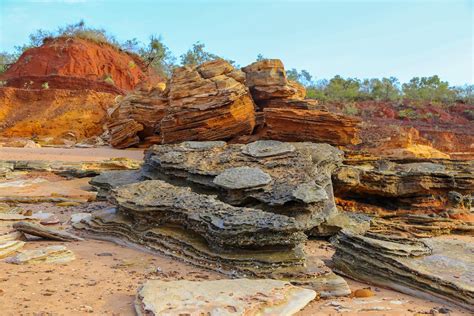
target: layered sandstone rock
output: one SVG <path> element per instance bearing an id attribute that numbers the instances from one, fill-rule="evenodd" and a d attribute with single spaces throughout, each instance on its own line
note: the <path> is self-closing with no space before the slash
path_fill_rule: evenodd
<path id="1" fill-rule="evenodd" d="M 116 209 L 99 211 L 73 226 L 96 238 L 108 239 L 119 242 L 130 242 L 196 265 L 231 275 L 243 275 L 255 278 L 275 278 L 297 283 L 314 289 L 322 296 L 347 295 L 349 290 L 344 280 L 338 277 L 318 259 L 305 255 L 302 246 L 307 237 L 304 233 L 321 224 L 337 211 L 334 203 L 330 174 L 342 159 L 340 151 L 326 144 L 294 144 L 275 141 L 259 141 L 245 145 L 228 145 L 222 141 L 197 142 L 189 141 L 180 144 L 153 146 L 147 153 L 141 174 L 128 173 L 105 173 L 90 182 L 116 205 Z M 141 175 L 154 180 L 141 181 Z"/>
<path id="2" fill-rule="evenodd" d="M 109 142 L 113 147 L 120 148 L 130 147 L 139 143 L 147 137 L 155 135 L 159 133 L 160 123 L 166 113 L 168 105 L 168 101 L 166 91 L 161 87 L 155 87 L 149 90 L 139 90 L 129 94 L 118 101 L 115 107 L 109 114 L 109 122 L 107 126 L 110 136 Z"/>
<path id="3" fill-rule="evenodd" d="M 233 205 L 255 205 L 261 209 L 294 217 L 298 220 L 301 229 L 308 230 L 320 224 L 337 211 L 335 207 L 331 178 L 331 172 L 342 159 L 341 151 L 326 144 L 300 143 L 286 143 L 264 140 L 244 145 L 238 144 L 228 145 L 224 142 L 185 142 L 177 145 L 161 146 L 154 146 L 147 151 L 143 170 L 146 177 L 153 179 L 161 179 L 175 183 L 180 183 L 216 194 L 224 201 Z"/>
<path id="4" fill-rule="evenodd" d="M 225 140 L 237 136 L 251 133 L 255 125 L 255 113 L 254 104 L 248 90 L 242 82 L 244 77 L 227 62 L 221 59 L 204 63 L 198 67 L 182 67 L 175 70 L 169 84 L 169 107 L 166 115 L 160 122 L 160 132 L 163 143 L 174 143 L 187 140 Z"/>
<path id="5" fill-rule="evenodd" d="M 452 212 L 470 212 L 472 197 L 474 190 L 474 165 L 468 161 L 442 160 L 431 159 L 414 162 L 410 160 L 373 160 L 361 161 L 353 160 L 346 161 L 347 165 L 341 166 L 334 172 L 333 177 L 336 196 L 341 199 L 356 202 L 354 208 L 360 210 L 372 207 L 373 212 L 378 213 L 390 212 L 395 213 L 411 213 L 415 212 L 428 213 L 438 213 L 448 211 L 448 216 Z M 350 203 L 340 203 L 344 207 L 351 208 Z M 356 204 L 365 204 L 364 208 Z"/>
<path id="6" fill-rule="evenodd" d="M 59 246 L 51 246 L 39 249 L 29 250 L 25 250 L 13 257 L 6 259 L 6 262 L 16 264 L 34 264 L 51 263 L 60 264 L 69 262 L 75 259 L 75 254 L 64 246 L 57 245 Z"/>
<path id="7" fill-rule="evenodd" d="M 181 315 L 185 314 L 193 315 L 228 316 L 235 315 L 262 316 L 291 315 L 297 312 L 312 300 L 316 298 L 316 292 L 293 286 L 289 283 L 275 280 L 261 280 L 236 279 L 232 280 L 198 281 L 189 281 L 183 280 L 170 282 L 155 280 L 149 280 L 139 289 L 135 304 L 135 308 L 138 315 L 161 315 L 166 314 Z"/>
<path id="8" fill-rule="evenodd" d="M 417 240 L 376 234 L 358 235 L 345 232 L 338 235 L 333 242 L 336 252 L 332 259 L 336 268 L 343 273 L 355 279 L 390 288 L 412 295 L 423 297 L 429 296 L 451 302 L 473 311 L 474 301 L 474 244 L 468 241 L 450 240 L 433 238 Z"/>
<path id="9" fill-rule="evenodd" d="M 266 127 L 266 138 L 284 141 L 307 141 L 328 143 L 334 145 L 344 145 L 355 144 L 359 142 L 357 135 L 358 131 L 359 120 L 351 117 L 324 111 L 280 108 L 266 108 L 264 112 Z"/>
<path id="10" fill-rule="evenodd" d="M 253 99 L 258 103 L 260 101 L 272 99 L 289 99 L 300 100 L 304 99 L 306 92 L 303 86 L 295 82 L 288 81 L 283 64 L 280 59 L 268 59 L 255 62 L 241 69 L 246 73 L 246 83 L 252 94 Z"/>

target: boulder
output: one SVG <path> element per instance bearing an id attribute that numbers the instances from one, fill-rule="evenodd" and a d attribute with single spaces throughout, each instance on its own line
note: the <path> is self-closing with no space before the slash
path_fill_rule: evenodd
<path id="1" fill-rule="evenodd" d="M 304 99 L 306 93 L 305 89 L 301 84 L 288 80 L 286 74 L 283 64 L 280 59 L 268 59 L 255 62 L 241 69 L 246 73 L 246 84 L 250 89 L 253 98 L 257 103 L 262 100 L 275 99 L 279 98 L 300 100 Z"/>
<path id="2" fill-rule="evenodd" d="M 236 279 L 232 280 L 192 281 L 183 280 L 173 281 L 148 280 L 138 291 L 135 303 L 135 308 L 138 315 L 190 315 L 229 316 L 233 315 L 262 316 L 281 316 L 292 315 L 300 310 L 316 297 L 316 291 L 293 286 L 287 282 L 267 279 L 261 280 Z"/>
<path id="3" fill-rule="evenodd" d="M 198 67 L 192 67 L 186 66 L 175 69 L 169 84 L 169 107 L 165 117 L 160 122 L 160 133 L 163 143 L 174 143 L 187 140 L 224 140 L 241 135 L 251 134 L 255 125 L 255 106 L 246 86 L 234 78 L 235 73 L 233 67 L 224 60 L 215 60 L 203 64 Z"/>
<path id="4" fill-rule="evenodd" d="M 431 238 L 417 240 L 376 234 L 358 235 L 342 231 L 333 241 L 336 251 L 332 259 L 336 269 L 354 279 L 403 292 L 410 295 L 452 302 L 474 312 L 474 242 L 466 241 Z"/>
<path id="5" fill-rule="evenodd" d="M 359 120 L 348 116 L 317 110 L 310 110 L 286 108 L 265 108 L 264 113 L 266 128 L 265 138 L 283 141 L 299 141 L 322 142 L 340 146 L 354 144 L 358 143 Z"/>

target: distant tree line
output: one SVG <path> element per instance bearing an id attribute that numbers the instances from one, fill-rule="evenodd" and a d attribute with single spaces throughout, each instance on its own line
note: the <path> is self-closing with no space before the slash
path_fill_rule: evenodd
<path id="1" fill-rule="evenodd" d="M 459 87 L 451 87 L 448 82 L 442 80 L 436 75 L 429 77 L 414 77 L 407 83 L 400 84 L 399 80 L 395 77 L 366 79 L 344 78 L 338 75 L 329 80 L 325 79 L 317 80 L 306 70 L 299 71 L 294 68 L 287 70 L 287 77 L 291 80 L 297 81 L 306 87 L 307 97 L 317 99 L 323 102 L 351 102 L 369 100 L 398 102 L 405 98 L 413 101 L 449 104 L 458 101 L 474 104 L 474 85 L 466 85 Z M 206 61 L 222 57 L 206 51 L 205 44 L 198 42 L 194 43 L 190 49 L 179 57 L 179 63 L 160 36 L 151 36 L 148 43 L 142 43 L 135 38 L 121 43 L 113 36 L 109 34 L 103 29 L 87 27 L 82 20 L 77 23 L 58 28 L 56 31 L 46 31 L 41 29 L 30 35 L 28 43 L 14 48 L 12 53 L 0 52 L 0 74 L 7 70 L 9 66 L 15 62 L 24 51 L 31 48 L 41 46 L 45 39 L 65 36 L 86 39 L 98 43 L 104 43 L 121 50 L 139 55 L 147 67 L 154 69 L 157 73 L 168 78 L 174 68 L 181 65 L 198 65 Z M 266 59 L 262 54 L 258 54 L 256 60 Z M 233 60 L 227 60 L 236 67 L 238 67 Z"/>

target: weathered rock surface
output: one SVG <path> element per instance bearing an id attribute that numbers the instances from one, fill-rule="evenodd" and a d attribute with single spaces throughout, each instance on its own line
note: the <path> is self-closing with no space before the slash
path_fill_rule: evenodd
<path id="1" fill-rule="evenodd" d="M 296 218 L 302 229 L 308 230 L 320 224 L 332 214 L 336 212 L 330 176 L 332 171 L 342 159 L 340 151 L 326 144 L 298 143 L 291 144 L 274 141 L 259 141 L 245 145 L 227 145 L 222 142 L 185 142 L 177 145 L 155 146 L 149 149 L 146 155 L 143 171 L 145 176 L 152 179 L 161 179 L 172 183 L 189 186 L 199 192 L 205 192 L 218 195 L 220 199 L 233 205 L 249 205 L 271 212 L 284 214 Z"/>
<path id="2" fill-rule="evenodd" d="M 233 280 L 199 281 L 188 281 L 184 280 L 167 282 L 158 280 L 148 280 L 138 291 L 135 306 L 136 311 L 138 315 L 197 315 L 222 316 L 226 315 L 271 316 L 289 316 L 300 310 L 316 297 L 316 292 L 293 286 L 287 282 L 267 279 L 267 280 L 234 279 Z"/>
<path id="3" fill-rule="evenodd" d="M 432 160 L 386 160 L 348 161 L 334 172 L 333 177 L 336 196 L 342 200 L 355 202 L 353 207 L 350 203 L 344 203 L 348 208 L 358 208 L 357 203 L 365 203 L 364 209 L 372 206 L 374 212 L 380 211 L 405 212 L 412 213 L 416 211 L 432 213 L 438 213 L 448 211 L 455 211 L 470 212 L 472 197 L 474 191 L 474 164 L 469 161 L 443 160 L 430 159 Z"/>
<path id="4" fill-rule="evenodd" d="M 10 256 L 22 248 L 25 244 L 25 242 L 17 240 L 11 240 L 0 243 L 0 259 L 2 259 Z"/>
<path id="5" fill-rule="evenodd" d="M 236 71 L 229 63 L 223 60 L 214 60 L 203 64 L 196 68 L 185 66 L 175 70 L 169 84 L 169 107 L 166 115 L 160 122 L 160 132 L 163 143 L 174 143 L 187 140 L 225 140 L 237 136 L 251 133 L 255 125 L 255 111 L 253 101 L 245 85 L 237 80 L 242 80 L 233 75 Z"/>
<path id="6" fill-rule="evenodd" d="M 132 93 L 119 100 L 110 115 L 110 122 L 107 126 L 110 134 L 110 143 L 113 147 L 120 148 L 130 147 L 137 144 L 147 137 L 152 136 L 159 132 L 160 122 L 165 115 L 168 105 L 167 92 L 160 87 L 156 87 L 149 90 L 139 90 Z"/>
<path id="7" fill-rule="evenodd" d="M 301 141 L 322 142 L 334 145 L 344 145 L 355 144 L 359 141 L 357 136 L 359 128 L 358 129 L 359 120 L 348 116 L 317 110 L 311 110 L 284 108 L 265 108 L 264 112 L 266 127 L 266 133 L 264 137 L 282 141 Z"/>
<path id="8" fill-rule="evenodd" d="M 416 240 L 377 234 L 357 235 L 342 231 L 334 240 L 336 251 L 333 260 L 335 267 L 345 274 L 356 279 L 391 288 L 405 293 L 422 297 L 430 297 L 440 298 L 457 304 L 472 311 L 474 310 L 474 243 L 465 241 L 447 240 L 433 238 Z"/>
<path id="9" fill-rule="evenodd" d="M 255 101 L 257 101 L 272 99 L 293 99 L 300 100 L 304 99 L 306 92 L 303 86 L 295 82 L 288 81 L 283 64 L 280 59 L 269 59 L 255 62 L 241 69 L 246 73 L 246 83 L 250 90 Z"/>
<path id="10" fill-rule="evenodd" d="M 111 159 L 100 161 L 89 161 L 80 162 L 58 161 L 32 160 L 0 161 L 0 169 L 3 165 L 5 169 L 5 173 L 16 171 L 48 171 L 62 176 L 71 177 L 87 177 L 99 175 L 102 171 L 117 170 L 131 170 L 140 168 L 141 162 L 126 158 L 111 158 Z"/>
<path id="11" fill-rule="evenodd" d="M 100 200 L 106 200 L 111 190 L 120 186 L 124 185 L 138 182 L 143 179 L 143 177 L 140 170 L 130 170 L 128 171 L 107 171 L 103 172 L 99 175 L 91 179 L 90 184 L 98 191 L 96 199 Z"/>
<path id="12" fill-rule="evenodd" d="M 112 191 L 112 198 L 115 204 L 124 212 L 131 215 L 136 222 L 142 223 L 142 228 L 151 227 L 155 225 L 172 224 L 180 226 L 204 237 L 212 247 L 233 248 L 246 248 L 272 246 L 280 246 L 293 247 L 305 240 L 305 236 L 299 229 L 295 220 L 290 217 L 269 213 L 256 209 L 235 207 L 217 200 L 211 196 L 194 193 L 188 188 L 177 187 L 159 180 L 150 180 L 119 187 Z"/>
<path id="13" fill-rule="evenodd" d="M 175 225 L 150 225 L 142 221 L 138 222 L 120 210 L 109 209 L 93 213 L 93 217 L 72 225 L 76 228 L 83 230 L 90 237 L 99 239 L 108 240 L 127 245 L 141 246 L 145 248 L 200 267 L 213 270 L 232 277 L 239 276 L 243 277 L 280 279 L 315 290 L 321 297 L 342 296 L 350 294 L 350 290 L 345 280 L 333 273 L 321 260 L 311 257 L 306 258 L 300 245 L 293 248 L 283 247 L 270 247 L 262 248 L 257 246 L 252 249 L 221 248 L 217 249 L 208 243 L 204 238 L 188 229 L 179 227 Z M 250 230 L 252 225 L 248 224 Z"/>
<path id="14" fill-rule="evenodd" d="M 64 246 L 57 245 L 59 246 L 50 246 L 45 248 L 30 250 L 25 250 L 13 257 L 7 258 L 5 262 L 16 264 L 26 264 L 49 263 L 66 263 L 75 259 L 75 254 Z"/>
<path id="15" fill-rule="evenodd" d="M 20 232 L 44 238 L 49 240 L 66 241 L 82 241 L 83 239 L 79 237 L 65 231 L 55 230 L 57 229 L 52 229 L 43 225 L 27 222 L 21 221 L 13 224 L 13 228 Z"/>

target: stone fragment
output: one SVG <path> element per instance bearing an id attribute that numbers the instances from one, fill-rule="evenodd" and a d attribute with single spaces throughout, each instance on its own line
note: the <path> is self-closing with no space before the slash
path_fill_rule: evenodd
<path id="1" fill-rule="evenodd" d="M 27 264 L 50 263 L 66 263 L 71 261 L 75 259 L 74 253 L 70 250 L 68 250 L 65 246 L 61 246 L 51 246 L 44 248 L 32 250 L 25 250 L 13 257 L 7 258 L 5 262 L 16 264 Z"/>
<path id="2" fill-rule="evenodd" d="M 45 226 L 39 224 L 35 224 L 21 221 L 13 224 L 13 228 L 20 232 L 40 237 L 51 240 L 64 241 L 82 241 L 83 239 L 70 233 L 63 231 L 52 229 Z"/>
<path id="3" fill-rule="evenodd" d="M 22 248 L 25 244 L 25 242 L 17 240 L 11 240 L 4 242 L 0 243 L 0 259 L 2 259 L 10 256 Z"/>
<path id="4" fill-rule="evenodd" d="M 211 316 L 242 315 L 280 316 L 292 315 L 302 309 L 311 301 L 316 298 L 316 291 L 293 286 L 287 282 L 267 279 L 261 280 L 235 279 L 233 280 L 193 281 L 180 280 L 172 281 L 148 280 L 138 291 L 135 306 L 138 315 L 207 315 Z"/>
<path id="5" fill-rule="evenodd" d="M 127 184 L 139 182 L 142 178 L 141 172 L 138 170 L 131 170 L 127 171 L 109 171 L 103 172 L 99 175 L 91 179 L 90 183 L 97 191 L 97 200 L 106 200 L 110 191 L 114 188 Z"/>
<path id="6" fill-rule="evenodd" d="M 214 178 L 213 182 L 217 185 L 226 189 L 244 189 L 258 187 L 263 186 L 271 182 L 271 177 L 260 169 L 259 168 L 243 167 L 237 167 L 235 168 L 227 169 Z"/>
<path id="7" fill-rule="evenodd" d="M 386 235 L 374 234 L 358 235 L 342 231 L 333 241 L 336 251 L 332 259 L 337 270 L 355 279 L 390 288 L 409 294 L 426 298 L 427 296 L 452 302 L 474 312 L 474 243 L 470 240 L 454 240 L 434 238 L 420 239 L 410 239 Z"/>

